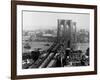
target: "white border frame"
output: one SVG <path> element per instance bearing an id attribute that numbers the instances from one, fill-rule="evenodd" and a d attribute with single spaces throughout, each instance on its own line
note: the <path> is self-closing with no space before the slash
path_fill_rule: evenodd
<path id="1" fill-rule="evenodd" d="M 52 7 L 48 7 L 34 6 L 18 5 L 17 6 L 17 16 L 16 14 L 17 18 L 17 75 L 29 75 L 33 74 L 34 75 L 39 74 L 43 74 L 58 73 L 63 73 L 78 72 L 93 71 L 94 71 L 94 35 L 93 37 L 94 33 L 94 10 L 92 9 L 84 9 L 70 8 L 66 8 Z M 22 20 L 21 11 L 24 10 L 30 10 L 45 11 L 50 11 L 54 12 L 52 11 L 56 12 L 54 11 L 59 12 L 68 12 L 83 13 L 89 13 L 90 15 L 90 46 L 89 44 L 90 48 L 90 54 L 91 52 L 90 57 L 90 66 L 73 67 L 55 68 L 51 68 L 37 69 L 22 69 Z"/>

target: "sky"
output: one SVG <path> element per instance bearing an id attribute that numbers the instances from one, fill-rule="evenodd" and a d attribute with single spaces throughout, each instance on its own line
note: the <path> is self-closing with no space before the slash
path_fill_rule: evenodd
<path id="1" fill-rule="evenodd" d="M 76 22 L 77 30 L 84 29 L 85 29 L 89 30 L 90 18 L 89 14 L 75 13 L 68 13 L 54 12 L 46 12 L 32 11 L 23 11 L 22 15 L 23 17 L 23 24 L 22 22 L 23 26 L 23 30 L 30 30 L 45 29 L 56 29 L 57 27 L 57 21 L 58 19 L 73 20 L 71 21 Z"/>

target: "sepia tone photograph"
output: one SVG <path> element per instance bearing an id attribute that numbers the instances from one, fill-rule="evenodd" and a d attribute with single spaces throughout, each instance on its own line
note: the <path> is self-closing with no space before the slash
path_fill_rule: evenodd
<path id="1" fill-rule="evenodd" d="M 53 12 L 28 10 L 23 10 L 22 13 L 22 69 L 26 69 L 45 68 L 51 68 L 70 67 L 74 67 L 89 66 L 90 64 L 90 54 L 89 50 L 90 48 L 89 44 L 90 42 L 89 38 L 90 30 L 90 14 L 86 13 L 81 13 L 63 12 Z"/>

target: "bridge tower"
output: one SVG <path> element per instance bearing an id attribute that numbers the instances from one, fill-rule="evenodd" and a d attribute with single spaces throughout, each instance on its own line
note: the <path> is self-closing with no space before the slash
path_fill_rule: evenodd
<path id="1" fill-rule="evenodd" d="M 76 28 L 76 22 L 71 23 L 73 24 L 72 29 L 72 36 L 73 40 L 72 38 L 73 41 L 71 42 L 77 42 L 77 36 L 76 31 L 77 33 Z"/>
<path id="2" fill-rule="evenodd" d="M 57 39 L 58 43 L 60 43 L 65 44 L 63 45 L 67 48 L 71 48 L 71 43 L 72 45 L 71 41 L 72 43 L 71 38 L 71 34 L 72 22 L 73 21 L 69 20 L 58 19 L 58 26 L 57 35 Z"/>

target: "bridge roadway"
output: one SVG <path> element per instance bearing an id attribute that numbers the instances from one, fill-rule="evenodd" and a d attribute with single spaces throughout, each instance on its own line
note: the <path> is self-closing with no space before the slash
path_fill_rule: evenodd
<path id="1" fill-rule="evenodd" d="M 52 46 L 49 48 L 45 54 L 47 54 L 43 57 L 39 57 L 39 59 L 34 63 L 30 66 L 28 67 L 31 68 L 41 68 L 50 67 L 54 66 L 55 61 L 54 58 L 57 51 L 57 50 L 60 46 L 61 45 L 57 44 L 57 42 L 54 42 Z"/>

